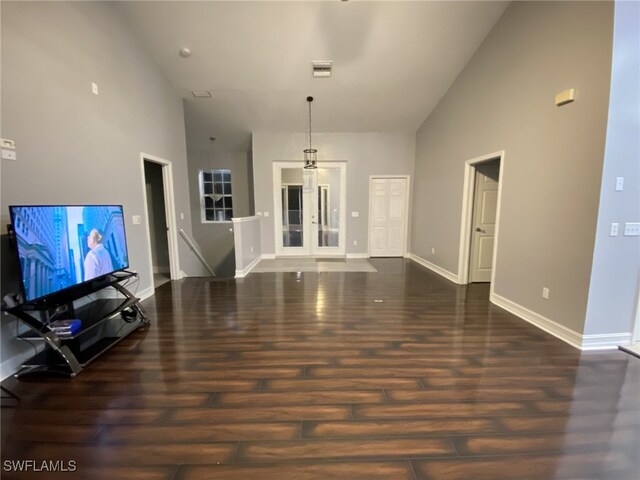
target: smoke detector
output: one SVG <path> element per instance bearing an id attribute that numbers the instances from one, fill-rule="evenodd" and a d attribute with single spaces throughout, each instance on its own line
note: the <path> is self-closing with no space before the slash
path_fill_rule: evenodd
<path id="1" fill-rule="evenodd" d="M 332 61 L 312 61 L 312 67 L 313 77 L 330 77 L 332 73 Z"/>

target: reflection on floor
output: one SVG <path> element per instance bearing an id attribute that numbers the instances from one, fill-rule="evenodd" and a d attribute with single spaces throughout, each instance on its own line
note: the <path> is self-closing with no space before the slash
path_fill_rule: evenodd
<path id="1" fill-rule="evenodd" d="M 170 281 L 170 277 L 166 274 L 160 273 L 154 273 L 154 288 L 157 288 L 162 285 Z"/>
<path id="2" fill-rule="evenodd" d="M 282 272 L 376 272 L 377 270 L 365 259 L 325 258 L 279 258 L 275 259 L 263 259 L 258 264 L 250 273 Z"/>

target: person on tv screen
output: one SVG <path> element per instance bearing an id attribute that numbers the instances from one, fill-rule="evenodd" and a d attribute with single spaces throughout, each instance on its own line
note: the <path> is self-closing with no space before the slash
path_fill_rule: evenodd
<path id="1" fill-rule="evenodd" d="M 84 281 L 110 273 L 114 270 L 110 255 L 102 243 L 102 234 L 96 229 L 92 229 L 87 239 L 87 243 L 90 250 L 87 254 L 84 261 Z"/>

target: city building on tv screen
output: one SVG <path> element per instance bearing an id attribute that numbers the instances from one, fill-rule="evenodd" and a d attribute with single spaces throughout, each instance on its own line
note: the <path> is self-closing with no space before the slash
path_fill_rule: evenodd
<path id="1" fill-rule="evenodd" d="M 128 267 L 128 258 L 125 235 L 123 211 L 121 206 L 16 206 L 11 208 L 12 222 L 17 241 L 25 300 L 30 301 L 81 283 Z"/>

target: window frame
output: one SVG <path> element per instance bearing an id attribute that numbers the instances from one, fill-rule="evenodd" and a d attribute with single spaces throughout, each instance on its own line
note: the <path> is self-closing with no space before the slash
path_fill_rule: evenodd
<path id="1" fill-rule="evenodd" d="M 200 206 L 201 219 L 201 223 L 232 223 L 233 213 L 233 187 L 232 174 L 231 169 L 225 168 L 212 168 L 208 169 L 200 169 L 198 177 Z M 215 197 L 219 195 L 219 200 L 227 198 L 231 201 L 231 208 L 226 208 L 226 201 L 224 202 L 223 209 L 215 206 L 216 201 Z M 216 212 L 222 211 L 224 215 L 226 210 L 231 210 L 231 219 L 215 220 Z M 209 194 L 205 193 L 205 183 L 210 183 L 212 187 L 212 193 Z M 212 210 L 215 218 L 212 220 L 207 219 L 207 210 Z M 213 207 L 206 207 L 206 198 L 210 198 L 213 203 Z M 222 194 L 215 194 L 216 188 L 216 184 L 221 185 Z M 224 184 L 228 184 L 230 188 L 230 193 L 225 193 Z M 215 180 L 216 174 L 221 174 L 223 181 L 218 181 Z M 210 174 L 212 181 L 205 181 L 205 174 Z M 229 181 L 225 183 L 224 178 L 225 173 L 229 175 Z"/>

